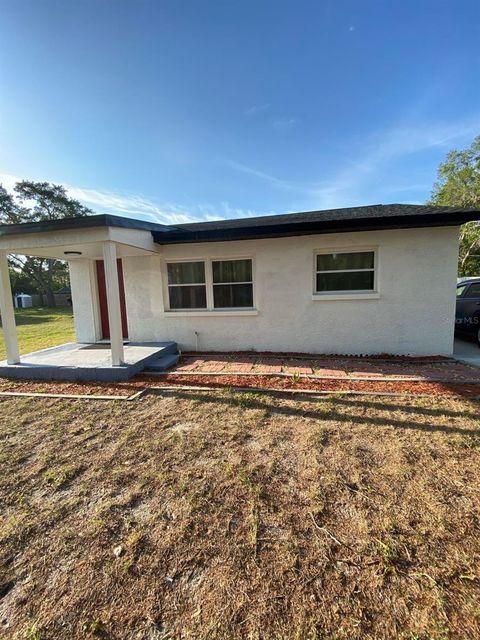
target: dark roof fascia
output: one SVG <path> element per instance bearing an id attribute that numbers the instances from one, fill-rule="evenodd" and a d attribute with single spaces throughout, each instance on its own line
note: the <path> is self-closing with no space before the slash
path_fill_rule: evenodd
<path id="1" fill-rule="evenodd" d="M 214 223 L 197 223 L 189 225 L 168 226 L 109 214 L 103 214 L 74 218 L 0 226 L 0 236 L 18 235 L 32 233 L 101 227 L 117 227 L 150 231 L 158 244 L 171 244 L 242 240 L 295 236 L 325 233 L 445 226 L 457 226 L 480 218 L 480 210 L 445 208 L 434 211 L 425 207 L 417 207 L 420 211 L 414 214 L 401 213 L 401 208 L 409 205 L 382 205 L 357 208 L 363 215 L 357 215 L 338 217 L 338 212 L 310 212 L 278 216 L 278 221 L 273 215 L 262 218 L 228 221 L 219 221 L 219 227 L 215 227 Z M 386 212 L 392 207 L 396 207 L 399 215 L 381 215 L 381 211 Z M 343 213 L 348 210 L 338 210 Z"/>
<path id="2" fill-rule="evenodd" d="M 263 226 L 258 225 L 233 228 L 174 231 L 167 231 L 160 233 L 152 232 L 155 242 L 159 244 L 174 244 L 242 240 L 308 235 L 328 233 L 413 228 L 420 228 L 444 226 L 458 226 L 470 221 L 480 218 L 479 212 L 447 212 L 438 214 L 413 215 L 378 218 L 367 218 L 344 220 L 316 221 Z"/>
<path id="3" fill-rule="evenodd" d="M 88 216 L 47 221 L 25 223 L 10 225 L 0 225 L 0 236 L 15 235 L 19 235 L 27 233 L 32 233 L 78 229 L 97 227 L 117 227 L 150 231 L 160 233 L 176 228 L 174 227 L 108 214 L 97 214 Z"/>

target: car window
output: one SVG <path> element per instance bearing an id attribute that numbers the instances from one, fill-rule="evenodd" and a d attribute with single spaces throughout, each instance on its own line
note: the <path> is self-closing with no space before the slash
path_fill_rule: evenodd
<path id="1" fill-rule="evenodd" d="M 457 286 L 456 292 L 456 296 L 457 298 L 461 297 L 463 293 L 467 287 L 467 285 L 460 285 L 462 286 Z"/>
<path id="2" fill-rule="evenodd" d="M 480 298 L 480 282 L 478 283 L 471 284 L 466 292 L 464 297 L 467 298 Z"/>

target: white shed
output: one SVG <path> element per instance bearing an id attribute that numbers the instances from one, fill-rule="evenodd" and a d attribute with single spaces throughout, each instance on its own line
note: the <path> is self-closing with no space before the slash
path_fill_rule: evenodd
<path id="1" fill-rule="evenodd" d="M 14 298 L 15 300 L 15 307 L 21 309 L 25 308 L 29 308 L 33 306 L 33 301 L 32 296 L 24 293 L 18 293 L 20 294 L 15 294 Z"/>

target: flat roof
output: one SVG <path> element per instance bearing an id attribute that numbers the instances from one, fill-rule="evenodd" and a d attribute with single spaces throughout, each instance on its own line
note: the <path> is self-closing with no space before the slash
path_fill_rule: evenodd
<path id="1" fill-rule="evenodd" d="M 160 231 L 173 228 L 165 225 L 144 221 L 122 216 L 107 214 L 96 214 L 92 215 L 52 220 L 5 225 L 0 225 L 0 236 L 15 235 L 29 233 L 34 233 L 98 227 L 119 227 L 151 231 Z"/>
<path id="2" fill-rule="evenodd" d="M 305 212 L 173 225 L 164 225 L 115 215 L 103 214 L 73 218 L 0 226 L 0 236 L 105 226 L 129 228 L 150 231 L 158 244 L 169 244 L 265 238 L 339 232 L 442 226 L 457 226 L 467 222 L 480 219 L 480 209 L 471 208 L 439 207 L 427 205 L 397 204 L 373 205 Z"/>

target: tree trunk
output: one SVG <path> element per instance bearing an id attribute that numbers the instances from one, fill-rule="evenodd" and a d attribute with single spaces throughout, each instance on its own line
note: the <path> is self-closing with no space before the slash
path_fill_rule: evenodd
<path id="1" fill-rule="evenodd" d="M 50 307 L 55 307 L 56 303 L 54 293 L 52 289 L 50 288 L 45 287 L 45 294 L 47 302 L 47 306 Z"/>
<path id="2" fill-rule="evenodd" d="M 47 306 L 51 307 L 55 307 L 56 305 L 53 289 L 53 271 L 56 261 L 51 259 L 47 259 L 47 280 L 45 284 L 45 290 L 47 301 Z"/>

